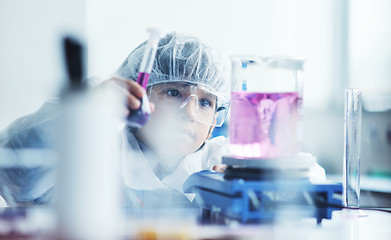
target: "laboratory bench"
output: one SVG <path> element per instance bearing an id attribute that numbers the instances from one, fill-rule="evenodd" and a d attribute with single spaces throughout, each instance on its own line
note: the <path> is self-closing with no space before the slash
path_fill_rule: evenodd
<path id="1" fill-rule="evenodd" d="M 360 176 L 360 207 L 365 208 L 391 208 L 391 177 L 384 177 L 365 175 Z M 342 182 L 342 175 L 334 175 L 328 174 L 327 177 L 330 180 Z"/>
<path id="2" fill-rule="evenodd" d="M 220 239 L 310 239 L 357 239 L 362 240 L 367 239 L 374 240 L 391 239 L 391 180 L 387 178 L 375 178 L 367 176 L 361 176 L 361 189 L 360 204 L 365 216 L 359 216 L 352 214 L 346 214 L 345 210 L 341 211 L 337 210 L 333 212 L 331 219 L 324 219 L 319 224 L 315 218 L 303 218 L 277 219 L 255 223 L 242 224 L 238 221 L 217 216 L 212 220 L 205 221 L 203 210 L 196 208 L 180 208 L 123 210 L 123 215 L 119 223 L 118 231 L 121 237 L 116 239 L 126 240 L 137 239 L 168 239 L 172 240 L 179 239 Z M 58 239 L 58 223 L 57 212 L 55 208 L 45 207 L 17 208 L 3 206 L 0 210 L 0 239 Z M 328 175 L 328 179 L 340 182 L 341 176 Z"/>
<path id="3" fill-rule="evenodd" d="M 242 224 L 232 220 L 217 224 L 203 224 L 199 222 L 200 211 L 196 209 L 167 209 L 163 210 L 153 209 L 144 211 L 128 212 L 120 228 L 121 235 L 120 239 L 168 239 L 172 240 L 179 239 L 282 239 L 356 239 L 362 240 L 367 239 L 375 240 L 391 239 L 391 214 L 387 212 L 369 210 L 363 211 L 367 216 L 360 217 L 350 214 L 344 214 L 340 211 L 334 211 L 332 218 L 323 220 L 321 224 L 317 224 L 316 220 L 312 218 L 298 219 L 282 219 L 254 224 Z M 0 239 L 58 239 L 56 235 L 57 223 L 55 209 L 44 207 L 36 207 L 32 208 L 0 208 Z M 9 226 L 14 227 L 11 233 Z"/>

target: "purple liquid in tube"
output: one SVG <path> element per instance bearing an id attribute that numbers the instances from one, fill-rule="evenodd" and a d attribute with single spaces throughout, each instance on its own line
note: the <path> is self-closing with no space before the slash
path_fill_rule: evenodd
<path id="1" fill-rule="evenodd" d="M 301 119 L 300 113 L 301 101 L 299 101 L 298 92 L 270 93 L 261 93 L 241 91 L 241 92 L 231 92 L 231 105 L 230 138 L 230 148 L 233 154 L 239 157 L 248 158 L 273 158 L 293 156 L 298 153 L 300 145 L 298 138 L 298 125 Z"/>
<path id="2" fill-rule="evenodd" d="M 131 127 L 137 128 L 141 127 L 147 123 L 150 117 L 151 111 L 149 101 L 147 95 L 144 95 L 141 100 L 140 98 L 141 103 L 140 108 L 136 110 L 130 110 L 130 114 L 127 117 L 127 125 Z M 137 83 L 141 85 L 144 89 L 146 89 L 150 74 L 144 72 L 140 72 L 137 79 Z"/>
<path id="3" fill-rule="evenodd" d="M 149 73 L 141 72 L 138 74 L 137 83 L 140 85 L 146 90 L 147 89 L 147 85 L 149 78 L 150 74 Z"/>

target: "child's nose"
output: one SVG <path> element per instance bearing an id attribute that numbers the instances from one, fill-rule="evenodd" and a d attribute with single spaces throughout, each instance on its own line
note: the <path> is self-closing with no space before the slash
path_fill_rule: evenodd
<path id="1" fill-rule="evenodd" d="M 190 97 L 192 98 L 188 100 L 186 104 L 182 109 L 182 118 L 187 120 L 194 121 L 196 120 L 197 115 L 197 99 L 194 97 Z"/>

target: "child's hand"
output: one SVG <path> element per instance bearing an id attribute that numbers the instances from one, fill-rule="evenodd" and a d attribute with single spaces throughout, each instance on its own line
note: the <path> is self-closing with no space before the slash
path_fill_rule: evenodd
<path id="1" fill-rule="evenodd" d="M 102 84 L 104 85 L 110 83 L 114 83 L 121 88 L 118 88 L 125 94 L 126 100 L 126 104 L 127 110 L 126 115 L 130 114 L 129 113 L 129 109 L 132 110 L 136 110 L 140 107 L 141 103 L 140 99 L 141 99 L 144 94 L 146 94 L 145 90 L 136 82 L 132 80 L 117 77 L 113 77 L 104 81 Z M 153 112 L 155 108 L 153 103 L 150 103 L 151 111 Z"/>
<path id="2" fill-rule="evenodd" d="M 213 170 L 220 173 L 223 173 L 227 167 L 227 165 L 223 164 L 219 164 L 215 165 L 212 169 Z"/>

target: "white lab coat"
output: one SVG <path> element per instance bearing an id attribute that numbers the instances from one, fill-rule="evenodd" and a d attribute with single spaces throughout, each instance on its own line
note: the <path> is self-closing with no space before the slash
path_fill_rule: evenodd
<path id="1" fill-rule="evenodd" d="M 223 137 L 217 137 L 210 140 L 206 140 L 204 146 L 197 151 L 181 159 L 174 164 L 169 165 L 162 161 L 152 152 L 136 139 L 132 132 L 124 131 L 122 138 L 122 147 L 121 170 L 122 177 L 127 188 L 140 191 L 164 191 L 170 189 L 191 201 L 195 197 L 191 194 L 183 194 L 183 184 L 191 174 L 204 170 L 211 170 L 217 164 L 221 164 L 221 156 L 229 153 L 227 139 Z M 152 199 L 144 199 L 144 205 L 155 207 Z M 155 204 L 161 204 L 161 199 L 156 199 L 162 196 L 158 194 L 154 200 L 158 200 Z M 171 199 L 176 197 L 169 194 Z M 163 192 L 164 198 L 168 197 Z M 172 201 L 178 203 L 177 199 Z M 145 204 L 146 200 L 149 204 Z"/>
<path id="2" fill-rule="evenodd" d="M 176 204 L 180 202 L 192 201 L 194 196 L 190 194 L 184 194 L 182 187 L 187 178 L 194 173 L 204 170 L 212 170 L 213 166 L 221 163 L 221 156 L 229 154 L 228 141 L 225 137 L 217 137 L 206 141 L 204 145 L 197 151 L 170 165 L 163 162 L 142 144 L 136 138 L 132 132 L 125 129 L 119 132 L 121 136 L 121 155 L 119 171 L 124 184 L 126 206 L 163 206 L 162 199 L 165 198 L 169 204 Z M 53 148 L 57 137 L 54 133 L 56 125 L 55 121 L 59 114 L 58 101 L 48 101 L 35 113 L 18 119 L 0 133 L 0 148 L 6 148 L 16 150 L 26 148 Z M 15 206 L 27 206 L 39 204 L 51 203 L 52 191 L 56 180 L 49 168 L 34 172 L 8 172 L 0 171 L 0 193 L 9 204 Z M 315 161 L 310 171 L 311 179 L 325 179 L 325 171 Z M 39 189 L 32 192 L 31 189 Z"/>
<path id="3" fill-rule="evenodd" d="M 221 136 L 211 140 L 207 140 L 202 148 L 180 160 L 174 165 L 169 166 L 163 163 L 150 151 L 144 147 L 141 151 L 141 144 L 129 130 L 118 131 L 121 136 L 121 147 L 122 155 L 120 160 L 121 164 L 120 172 L 126 189 L 130 189 L 138 191 L 154 191 L 167 193 L 170 188 L 181 194 L 184 181 L 193 173 L 203 170 L 212 169 L 214 165 L 221 163 L 221 155 L 228 153 L 227 140 Z M 28 149 L 40 149 L 44 151 L 48 148 L 55 148 L 58 135 L 54 134 L 56 130 L 56 120 L 59 115 L 59 102 L 55 100 L 49 100 L 37 112 L 20 118 L 16 120 L 0 133 L 0 148 L 11 150 L 15 153 L 19 150 Z M 56 179 L 46 165 L 44 168 L 9 170 L 0 170 L 0 193 L 10 206 L 27 206 L 51 202 L 52 192 Z M 42 156 L 36 153 L 34 157 L 24 154 L 13 154 L 12 158 L 17 165 L 29 161 L 42 161 L 37 157 Z M 5 153 L 8 151 L 3 151 L 0 157 L 6 158 Z M 159 177 L 155 174 L 159 167 Z M 142 196 L 151 196 L 152 195 L 143 193 Z M 127 203 L 133 206 L 135 202 Z"/>
<path id="4" fill-rule="evenodd" d="M 53 155 L 46 149 L 53 148 L 56 136 L 54 133 L 56 129 L 55 120 L 59 114 L 58 101 L 52 100 L 47 102 L 36 112 L 17 119 L 6 128 L 0 132 L 0 193 L 9 206 L 29 206 L 50 203 L 53 195 L 53 188 L 56 182 L 55 169 L 52 164 L 42 164 Z"/>

